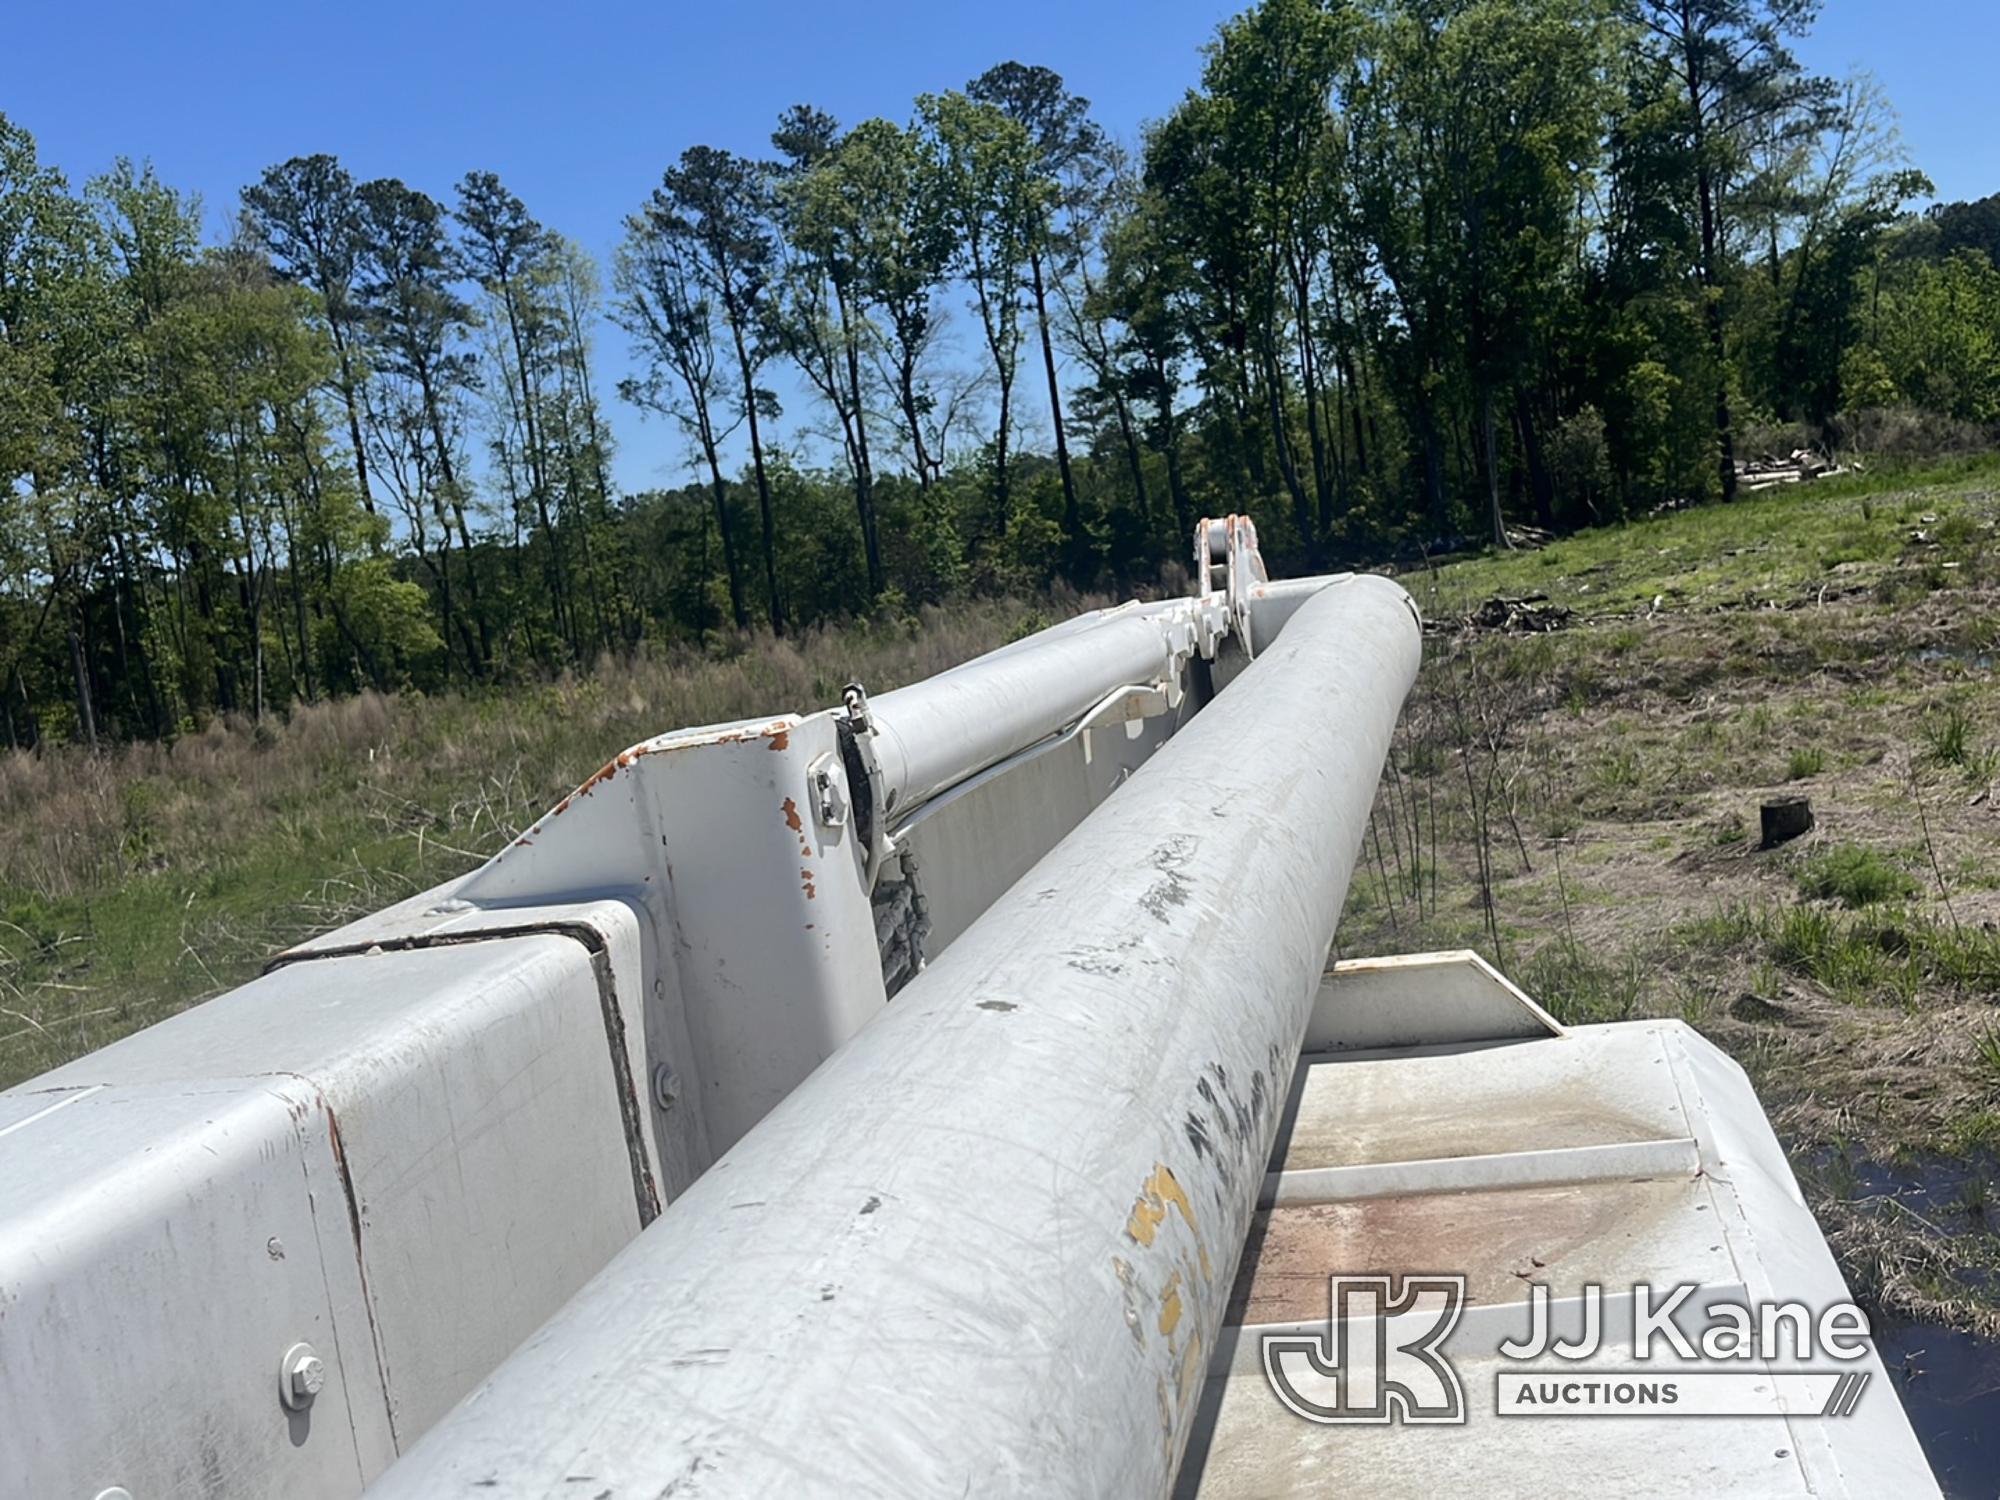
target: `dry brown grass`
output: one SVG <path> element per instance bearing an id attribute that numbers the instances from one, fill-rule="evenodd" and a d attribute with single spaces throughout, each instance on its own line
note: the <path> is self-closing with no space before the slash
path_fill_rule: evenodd
<path id="1" fill-rule="evenodd" d="M 501 846 L 617 749 L 671 729 L 829 705 L 856 678 L 876 692 L 944 670 L 1047 620 L 1100 601 L 1069 599 L 1054 602 L 970 601 L 908 619 L 810 631 L 794 639 L 743 638 L 723 655 L 639 655 L 546 683 L 480 694 L 361 696 L 297 708 L 262 725 L 226 718 L 171 745 L 130 745 L 97 756 L 74 749 L 0 755 L 0 1086 L 45 1069 L 248 978 L 269 953 L 467 869 Z"/>

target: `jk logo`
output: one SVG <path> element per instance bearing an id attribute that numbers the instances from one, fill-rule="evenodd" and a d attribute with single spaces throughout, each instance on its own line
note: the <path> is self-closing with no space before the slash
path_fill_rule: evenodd
<path id="1" fill-rule="evenodd" d="M 1300 1418 L 1319 1424 L 1464 1424 L 1465 1406 L 1459 1377 L 1439 1348 L 1458 1322 L 1464 1303 L 1467 1280 L 1462 1276 L 1331 1276 L 1330 1309 L 1326 1334 L 1266 1334 L 1260 1341 L 1265 1378 L 1282 1404 Z"/>

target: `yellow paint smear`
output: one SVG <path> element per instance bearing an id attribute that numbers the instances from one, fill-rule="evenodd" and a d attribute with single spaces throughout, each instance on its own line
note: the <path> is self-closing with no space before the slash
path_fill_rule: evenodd
<path id="1" fill-rule="evenodd" d="M 1171 1170 L 1164 1163 L 1156 1163 L 1155 1169 L 1145 1183 L 1128 1221 L 1127 1232 L 1139 1243 L 1146 1246 L 1153 1245 L 1158 1227 L 1165 1218 L 1168 1204 L 1175 1206 L 1191 1230 L 1197 1228 L 1190 1202 Z"/>
<path id="2" fill-rule="evenodd" d="M 1190 1337 L 1183 1352 L 1177 1374 L 1176 1395 L 1177 1403 L 1183 1411 L 1192 1393 L 1198 1389 L 1200 1362 L 1203 1346 L 1199 1333 L 1193 1333 Z"/>
<path id="3" fill-rule="evenodd" d="M 1158 1323 L 1159 1331 L 1170 1338 L 1182 1317 L 1182 1304 L 1179 1292 L 1180 1273 L 1176 1270 L 1163 1293 Z"/>

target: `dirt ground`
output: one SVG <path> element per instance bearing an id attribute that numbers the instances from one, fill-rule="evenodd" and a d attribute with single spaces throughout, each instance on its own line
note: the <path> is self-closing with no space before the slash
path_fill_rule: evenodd
<path id="1" fill-rule="evenodd" d="M 1399 734 L 1339 938 L 1342 956 L 1464 946 L 1479 948 L 1567 1023 L 1678 1015 L 1732 1053 L 1751 1074 L 1856 1292 L 1889 1318 L 1992 1338 L 2000 1329 L 2000 827 L 2000 705 L 1994 678 L 2000 587 L 1993 475 L 1974 473 L 1926 488 L 1848 487 L 1685 513 L 1509 556 L 1442 565 L 1405 576 L 1430 620 L 1426 665 Z M 1815 828 L 1774 848 L 1761 846 L 1760 805 L 1797 795 L 1810 798 Z"/>

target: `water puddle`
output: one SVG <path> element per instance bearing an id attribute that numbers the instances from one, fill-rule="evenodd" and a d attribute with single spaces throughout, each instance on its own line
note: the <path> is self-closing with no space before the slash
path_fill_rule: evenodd
<path id="1" fill-rule="evenodd" d="M 1992 671 L 1995 661 L 1994 651 L 1960 646 L 1929 646 L 1910 652 L 1911 657 L 1915 662 L 1925 665 L 1951 664 L 1981 671 Z"/>
<path id="2" fill-rule="evenodd" d="M 1877 1348 L 1945 1496 L 1987 1500 L 2000 1493 L 2000 1342 L 1941 1326 L 1918 1323 L 1884 1323 L 1879 1317 L 1874 1331 Z M 1931 1157 L 1883 1163 L 1843 1151 L 1819 1153 L 1802 1166 L 1822 1187 L 1849 1201 L 1890 1200 L 1932 1235 L 1945 1238 L 1979 1234 L 2000 1223 L 2000 1168 L 1990 1157 L 1971 1160 Z M 1968 1268 L 1959 1274 L 1967 1286 L 1990 1287 L 1992 1271 Z"/>
<path id="3" fill-rule="evenodd" d="M 1954 1500 L 1988 1500 L 2000 1491 L 2000 1343 L 1947 1329 L 1920 1325 L 1903 1325 L 1875 1330 L 1877 1347 L 1940 1486 Z"/>

